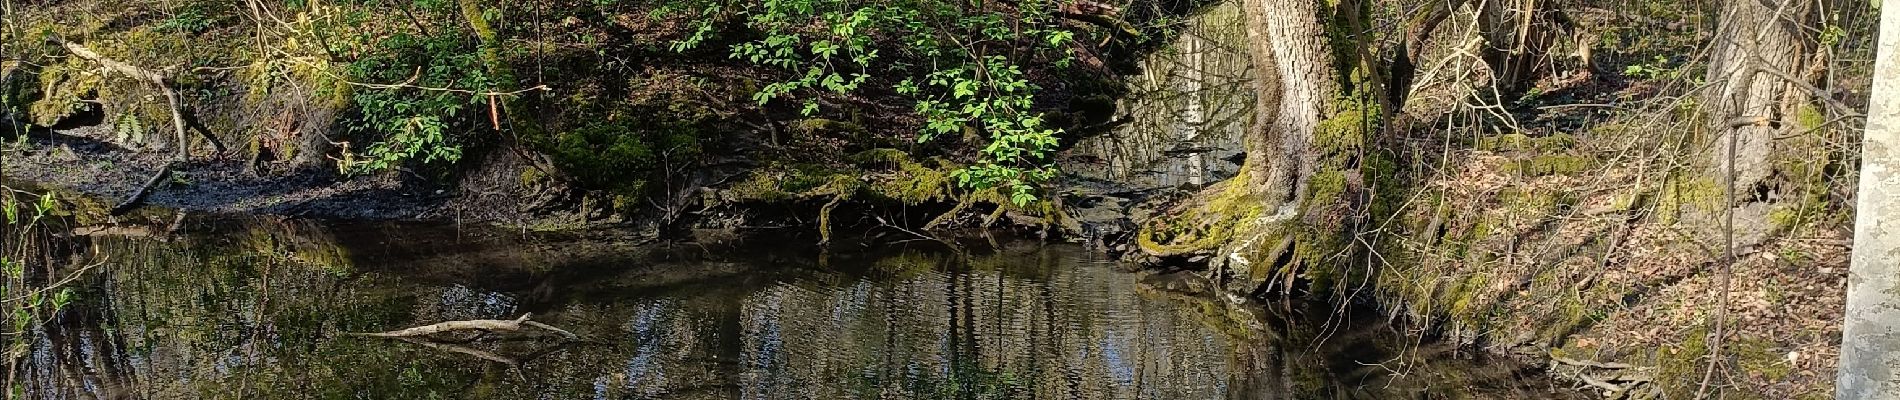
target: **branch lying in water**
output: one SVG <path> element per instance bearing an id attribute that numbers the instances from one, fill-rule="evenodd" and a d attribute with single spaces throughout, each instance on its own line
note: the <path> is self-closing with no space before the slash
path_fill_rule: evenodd
<path id="1" fill-rule="evenodd" d="M 513 320 L 470 320 L 450 321 L 398 330 L 375 333 L 349 333 L 345 335 L 356 336 L 395 338 L 408 338 L 426 336 L 438 333 L 455 331 L 474 330 L 489 332 L 515 332 L 521 330 L 523 325 L 554 332 L 569 340 L 578 340 L 578 336 L 568 331 L 542 323 L 529 320 L 531 314 L 525 314 Z"/>
<path id="2" fill-rule="evenodd" d="M 515 359 L 495 354 L 490 352 L 453 344 L 439 343 L 412 337 L 394 337 L 396 339 L 434 349 L 449 352 L 464 354 L 483 359 L 503 364 L 512 367 L 519 367 L 520 361 Z"/>

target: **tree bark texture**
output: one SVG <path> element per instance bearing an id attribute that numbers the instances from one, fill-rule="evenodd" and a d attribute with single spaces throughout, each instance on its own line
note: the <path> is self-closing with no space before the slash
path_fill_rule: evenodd
<path id="1" fill-rule="evenodd" d="M 1900 399 L 1900 169 L 1900 98 L 1900 5 L 1890 4 L 1882 9 L 1874 82 L 1862 150 L 1862 163 L 1857 197 L 1855 233 L 1848 279 L 1848 289 L 1836 393 L 1837 399 L 1874 400 Z"/>

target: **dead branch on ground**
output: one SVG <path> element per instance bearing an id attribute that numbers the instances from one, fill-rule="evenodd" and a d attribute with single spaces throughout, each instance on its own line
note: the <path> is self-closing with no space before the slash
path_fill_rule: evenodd
<path id="1" fill-rule="evenodd" d="M 110 215 L 122 215 L 142 204 L 144 200 L 150 193 L 154 189 L 168 181 L 167 177 L 169 177 L 176 162 L 161 166 L 159 170 L 152 175 L 150 179 L 138 189 L 123 202 L 115 207 L 110 211 Z"/>

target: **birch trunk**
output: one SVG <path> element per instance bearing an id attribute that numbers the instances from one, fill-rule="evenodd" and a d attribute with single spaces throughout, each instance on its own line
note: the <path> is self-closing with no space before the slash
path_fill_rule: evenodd
<path id="1" fill-rule="evenodd" d="M 1857 198 L 1854 246 L 1849 274 L 1841 353 L 1836 392 L 1836 399 L 1900 399 L 1900 234 L 1900 229 L 1890 224 L 1900 220 L 1900 160 L 1900 7 L 1889 3 L 1882 11 L 1874 81 L 1862 151 L 1862 164 Z"/>

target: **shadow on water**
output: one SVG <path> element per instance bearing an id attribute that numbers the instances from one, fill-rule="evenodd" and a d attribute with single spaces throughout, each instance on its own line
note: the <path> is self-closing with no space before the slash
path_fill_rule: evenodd
<path id="1" fill-rule="evenodd" d="M 263 218 L 189 220 L 174 235 L 148 230 L 100 230 L 80 240 L 80 255 L 105 263 L 79 285 L 78 301 L 41 330 L 20 373 L 30 398 L 552 398 L 956 398 L 1222 399 L 1327 398 L 1551 398 L 1555 392 L 1525 367 L 1452 356 L 1451 350 L 1411 342 L 1377 320 L 1354 320 L 1323 331 L 1294 321 L 1237 328 L 1201 303 L 1138 290 L 1134 279 L 1078 247 L 1024 243 L 972 253 L 951 252 L 930 241 L 907 246 L 835 246 L 829 255 L 800 243 L 745 243 L 715 246 L 645 244 L 587 234 L 527 234 L 443 225 L 330 223 Z M 522 361 L 519 367 L 389 339 L 344 336 L 343 332 L 375 332 L 459 319 L 510 318 L 523 314 L 579 334 L 584 341 L 567 344 L 543 335 L 467 344 L 472 348 Z M 1390 362 L 1405 353 L 1416 363 Z"/>

